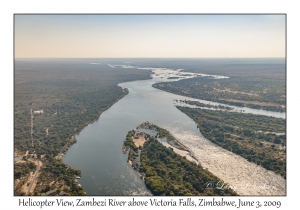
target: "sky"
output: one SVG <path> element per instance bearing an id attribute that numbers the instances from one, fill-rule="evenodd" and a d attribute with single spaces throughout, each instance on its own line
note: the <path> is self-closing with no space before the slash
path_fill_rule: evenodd
<path id="1" fill-rule="evenodd" d="M 257 58 L 276 57 L 285 57 L 285 15 L 22 15 L 15 14 L 14 18 L 15 38 L 15 58 L 85 58 L 90 57 L 95 58 L 180 58 L 240 58 L 253 57 Z"/>
<path id="2" fill-rule="evenodd" d="M 271 57 L 279 57 L 284 58 L 286 53 L 285 15 L 193 15 L 189 14 L 181 15 L 52 15 L 30 15 L 14 14 L 14 28 L 15 58 L 262 58 Z"/>

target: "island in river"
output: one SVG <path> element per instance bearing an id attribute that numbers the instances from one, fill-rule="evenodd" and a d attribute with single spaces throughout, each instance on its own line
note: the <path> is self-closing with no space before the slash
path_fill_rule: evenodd
<path id="1" fill-rule="evenodd" d="M 264 168 L 254 162 L 250 162 L 242 156 L 221 147 L 213 143 L 203 135 L 199 129 L 198 123 L 175 106 L 180 105 L 176 101 L 197 101 L 208 105 L 232 107 L 228 112 L 239 112 L 243 114 L 250 113 L 260 115 L 272 116 L 285 119 L 285 113 L 281 113 L 222 104 L 214 102 L 191 98 L 184 96 L 176 95 L 151 87 L 155 83 L 171 81 L 168 77 L 186 75 L 185 80 L 202 75 L 198 73 L 190 74 L 177 68 L 173 59 L 171 67 L 157 61 L 148 63 L 136 62 L 130 66 L 121 62 L 113 61 L 109 63 L 112 71 L 121 68 L 125 71 L 136 68 L 142 71 L 152 71 L 152 79 L 148 80 L 120 83 L 118 86 L 128 90 L 128 94 L 104 112 L 98 120 L 88 126 L 76 136 L 77 143 L 72 145 L 63 157 L 64 162 L 72 167 L 81 169 L 82 175 L 79 182 L 88 195 L 150 195 L 151 193 L 146 187 L 145 183 L 126 161 L 129 155 L 119 152 L 126 134 L 142 122 L 147 120 L 169 131 L 174 137 L 191 150 L 199 163 L 210 172 L 223 180 L 231 186 L 236 186 L 235 191 L 240 195 L 286 195 L 286 181 L 282 176 Z M 205 77 L 209 80 L 217 82 L 230 79 L 223 76 L 211 75 Z M 179 152 L 188 159 L 191 158 L 188 151 L 180 150 L 174 147 L 174 151 Z M 253 129 L 257 132 L 277 132 L 284 133 L 274 128 L 270 130 Z M 266 183 L 275 187 L 271 189 L 253 188 L 257 186 L 264 186 Z M 190 64 L 190 60 L 180 60 L 181 66 Z M 274 144 L 269 141 L 265 143 L 266 148 Z M 187 107 L 202 105 L 198 103 L 194 105 L 182 104 Z M 242 141 L 236 143 L 246 143 L 250 141 L 246 138 Z M 275 145 L 276 137 L 270 136 Z M 166 139 L 162 139 L 162 144 L 167 144 Z M 244 183 L 248 183 L 250 187 L 243 187 Z M 234 132 L 234 134 L 243 137 Z M 278 136 L 280 139 L 284 136 Z"/>
<path id="2" fill-rule="evenodd" d="M 128 161 L 132 166 L 140 175 L 141 179 L 143 179 L 148 189 L 155 195 L 192 196 L 217 195 L 221 196 L 238 195 L 234 190 L 229 187 L 220 179 L 204 168 L 194 160 L 191 161 L 187 160 L 186 156 L 181 156 L 174 152 L 174 147 L 179 150 L 188 151 L 190 150 L 174 138 L 168 131 L 153 124 L 147 121 L 143 123 L 135 129 L 129 131 L 123 145 L 123 152 L 126 153 L 129 149 L 128 156 Z M 161 142 L 164 138 L 171 146 L 164 146 Z"/>

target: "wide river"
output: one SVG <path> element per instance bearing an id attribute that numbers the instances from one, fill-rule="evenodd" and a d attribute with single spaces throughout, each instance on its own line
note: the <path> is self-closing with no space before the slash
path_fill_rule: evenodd
<path id="1" fill-rule="evenodd" d="M 197 128 L 195 122 L 186 115 L 177 109 L 174 105 L 174 100 L 191 100 L 204 101 L 181 96 L 170 93 L 153 88 L 152 84 L 163 81 L 173 81 L 166 78 L 169 76 L 163 74 L 167 69 L 151 69 L 155 72 L 153 79 L 123 83 L 118 85 L 129 90 L 129 94 L 124 97 L 103 113 L 97 121 L 89 125 L 76 136 L 78 142 L 71 146 L 63 159 L 65 163 L 82 171 L 82 177 L 78 181 L 88 195 L 151 195 L 150 191 L 146 188 L 144 182 L 127 162 L 127 154 L 122 154 L 122 145 L 128 131 L 131 130 L 146 120 L 168 130 L 179 140 L 192 151 L 203 167 L 207 169 L 223 180 L 238 193 L 242 195 L 286 195 L 286 180 L 280 176 L 257 165 L 249 162 L 243 158 L 224 149 L 212 143 L 204 137 Z M 246 108 L 242 108 L 247 113 L 251 113 L 277 117 L 285 118 L 285 113 L 280 113 Z M 237 110 L 241 108 L 235 107 Z"/>

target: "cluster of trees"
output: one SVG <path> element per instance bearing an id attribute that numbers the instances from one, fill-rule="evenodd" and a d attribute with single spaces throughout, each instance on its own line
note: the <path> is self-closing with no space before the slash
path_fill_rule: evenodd
<path id="1" fill-rule="evenodd" d="M 27 176 L 29 172 L 37 170 L 36 169 L 36 167 L 34 163 L 32 162 L 27 162 L 25 163 L 15 163 L 14 168 L 14 179 L 19 179 L 23 176 Z"/>
<path id="2" fill-rule="evenodd" d="M 134 137 L 135 132 L 133 129 L 131 132 L 130 130 L 126 136 L 126 140 L 125 138 L 123 145 L 125 146 L 126 150 L 131 149 L 129 148 L 134 149 L 135 149 L 137 148 L 132 140 L 133 135 Z"/>
<path id="3" fill-rule="evenodd" d="M 61 160 L 53 158 L 50 163 L 41 172 L 40 178 L 39 178 L 37 187 L 35 188 L 36 195 L 41 195 L 46 192 L 55 188 L 57 188 L 61 191 L 65 191 L 68 195 L 85 195 L 85 194 L 81 186 L 78 185 L 74 180 L 77 176 L 81 177 L 81 171 L 77 169 L 74 169 L 64 164 Z M 49 179 L 56 182 L 53 184 L 50 187 L 48 183 L 47 183 Z"/>
<path id="4" fill-rule="evenodd" d="M 208 139 L 218 145 L 243 157 L 249 161 L 260 165 L 268 170 L 272 170 L 286 178 L 286 137 L 285 133 L 286 129 L 286 123 L 285 119 L 270 117 L 259 115 L 241 113 L 222 111 L 216 111 L 190 108 L 177 106 L 177 108 L 189 116 L 196 122 L 201 133 Z M 276 135 L 276 133 L 282 133 L 282 135 Z"/>
<path id="5" fill-rule="evenodd" d="M 128 132 L 124 144 L 130 151 L 127 157 L 132 161 L 135 157 L 139 148 L 141 151 L 140 160 L 141 164 L 139 168 L 133 165 L 133 167 L 141 173 L 145 175 L 144 179 L 147 187 L 155 195 L 191 196 L 218 195 L 223 196 L 232 195 L 236 195 L 238 194 L 231 189 L 220 189 L 208 187 L 209 183 L 222 183 L 224 182 L 211 173 L 195 163 L 189 161 L 184 157 L 177 154 L 170 148 L 164 146 L 153 136 L 148 136 L 148 140 L 145 142 L 143 147 L 137 148 L 134 144 L 132 138 L 135 132 L 134 130 Z M 166 137 L 171 136 L 168 131 L 155 125 L 149 123 L 148 128 L 158 131 L 158 137 Z"/>
<path id="6" fill-rule="evenodd" d="M 222 190 L 217 188 L 209 189 L 207 186 L 209 182 L 218 183 L 222 183 L 222 181 L 211 173 L 203 169 L 201 165 L 191 162 L 177 154 L 170 148 L 164 146 L 156 139 L 153 137 L 145 143 L 141 153 L 141 162 L 140 171 L 146 174 L 145 181 L 146 186 L 149 188 L 154 195 L 163 195 L 186 196 L 191 196 L 195 195 L 199 196 L 210 195 L 218 195 L 222 196 L 231 195 L 238 195 L 231 189 L 226 189 Z"/>
<path id="7" fill-rule="evenodd" d="M 21 152 L 29 151 L 30 154 L 34 152 L 39 159 L 42 157 L 43 166 L 41 171 L 44 176 L 49 177 L 53 177 L 53 179 L 45 179 L 36 186 L 36 193 L 43 188 L 51 181 L 58 180 L 60 176 L 67 176 L 63 171 L 56 167 L 54 167 L 56 158 L 63 148 L 66 148 L 76 142 L 74 136 L 90 123 L 98 119 L 102 112 L 129 92 L 117 85 L 122 82 L 151 78 L 149 72 L 132 69 L 128 69 L 112 68 L 106 65 L 90 65 L 88 61 L 74 60 L 15 60 L 15 74 L 14 139 L 14 145 L 17 150 Z M 35 110 L 43 110 L 43 113 L 33 115 L 33 134 L 31 140 L 31 118 L 30 109 Z M 74 179 L 69 182 L 69 186 L 74 185 Z M 42 174 L 38 179 L 42 179 Z M 70 193 L 73 193 L 70 187 Z"/>
<path id="8" fill-rule="evenodd" d="M 209 77 L 199 77 L 172 82 L 155 83 L 153 87 L 177 94 L 226 104 L 244 107 L 247 107 L 272 111 L 285 112 L 286 99 L 285 66 L 281 64 L 267 64 L 230 65 L 226 64 L 222 65 L 214 64 L 216 65 L 198 66 L 195 63 L 195 67 L 191 65 L 186 71 L 197 73 L 215 74 L 228 76 L 231 78 L 225 79 L 212 79 Z"/>
<path id="9" fill-rule="evenodd" d="M 156 137 L 162 138 L 166 138 L 167 142 L 172 145 L 174 146 L 175 145 L 177 149 L 186 150 L 187 152 L 187 147 L 186 149 L 183 145 L 179 144 L 177 140 L 165 129 L 159 127 L 159 126 L 149 123 L 145 122 L 147 123 L 144 123 L 137 127 L 149 128 L 148 129 L 156 131 L 157 133 Z"/>
<path id="10" fill-rule="evenodd" d="M 172 76 L 174 77 L 169 77 L 166 79 L 179 79 L 181 77 L 178 77 L 174 76 L 176 77 Z"/>
<path id="11" fill-rule="evenodd" d="M 181 100 L 179 101 L 183 102 L 187 104 L 194 105 L 195 105 L 199 107 L 206 107 L 210 108 L 219 109 L 232 110 L 233 108 L 225 106 L 220 105 L 216 105 L 206 104 L 196 101 L 184 100 L 185 101 Z"/>

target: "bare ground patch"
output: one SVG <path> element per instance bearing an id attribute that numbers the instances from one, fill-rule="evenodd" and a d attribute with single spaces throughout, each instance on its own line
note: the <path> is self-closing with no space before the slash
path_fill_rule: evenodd
<path id="1" fill-rule="evenodd" d="M 145 138 L 145 134 L 146 133 L 142 132 L 138 134 L 137 134 L 132 137 L 132 139 L 134 143 L 137 147 L 142 146 L 143 146 L 146 140 Z"/>

